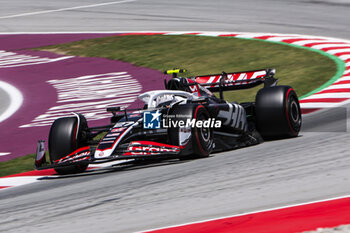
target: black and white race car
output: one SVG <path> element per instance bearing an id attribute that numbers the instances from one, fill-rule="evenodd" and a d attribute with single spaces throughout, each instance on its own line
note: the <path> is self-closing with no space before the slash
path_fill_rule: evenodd
<path id="1" fill-rule="evenodd" d="M 165 81 L 165 90 L 150 91 L 140 95 L 139 99 L 144 102 L 144 107 L 140 109 L 122 109 L 118 107 L 110 107 L 106 110 L 112 113 L 110 124 L 104 126 L 89 128 L 85 116 L 75 112 L 72 116 L 56 119 L 52 125 L 49 134 L 49 154 L 50 162 L 46 162 L 45 150 L 43 141 L 39 141 L 35 163 L 36 169 L 54 168 L 60 174 L 76 173 L 85 171 L 88 164 L 130 159 L 136 161 L 149 159 L 174 157 L 182 159 L 207 157 L 212 152 L 232 149 L 244 146 L 257 144 L 265 139 L 272 139 L 294 137 L 298 135 L 301 125 L 301 113 L 298 98 L 292 87 L 288 86 L 277 86 L 277 79 L 274 78 L 275 69 L 267 69 L 251 71 L 199 76 L 186 78 L 177 76 L 178 73 L 184 73 L 184 69 L 175 69 L 164 72 L 173 76 L 169 81 Z M 254 87 L 261 84 L 265 85 L 257 93 L 255 102 L 238 103 L 225 101 L 222 94 L 228 90 L 236 90 Z M 105 135 L 99 140 L 93 140 L 100 134 Z M 218 98 L 212 92 L 219 92 Z"/>

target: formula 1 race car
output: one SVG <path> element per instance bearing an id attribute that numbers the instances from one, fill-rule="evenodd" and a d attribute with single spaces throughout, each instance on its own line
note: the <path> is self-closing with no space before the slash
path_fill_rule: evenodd
<path id="1" fill-rule="evenodd" d="M 183 69 L 166 70 L 164 74 L 172 74 L 172 78 L 165 82 L 165 90 L 150 91 L 142 94 L 137 97 L 144 102 L 144 107 L 140 109 L 122 109 L 118 106 L 106 108 L 112 115 L 109 124 L 104 126 L 89 128 L 87 121 L 83 115 L 75 112 L 73 116 L 56 119 L 51 127 L 48 142 L 50 163 L 46 162 L 45 150 L 43 141 L 39 141 L 35 163 L 36 169 L 54 168 L 58 174 L 68 174 L 86 171 L 88 164 L 130 159 L 134 161 L 159 158 L 178 158 L 182 159 L 207 157 L 211 152 L 227 150 L 259 143 L 267 139 L 274 139 L 296 137 L 300 131 L 301 123 L 301 113 L 298 98 L 292 87 L 288 86 L 277 86 L 274 69 L 266 69 L 251 71 L 199 76 L 186 78 L 178 77 L 178 73 L 184 73 Z M 254 87 L 261 84 L 265 85 L 257 93 L 255 102 L 238 103 L 225 101 L 222 94 L 226 91 L 243 89 Z M 103 134 L 102 140 L 94 140 L 98 136 Z M 218 98 L 212 92 L 219 92 Z"/>

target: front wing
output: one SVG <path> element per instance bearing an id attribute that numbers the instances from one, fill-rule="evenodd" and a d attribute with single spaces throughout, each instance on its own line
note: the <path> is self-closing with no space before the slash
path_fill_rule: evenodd
<path id="1" fill-rule="evenodd" d="M 80 148 L 69 154 L 61 158 L 50 163 L 46 162 L 43 144 L 44 144 L 42 140 L 38 142 L 38 147 L 34 166 L 38 170 L 42 170 L 52 168 L 56 168 L 70 166 L 75 164 L 79 164 L 84 163 L 93 164 L 109 162 L 117 160 L 133 160 L 137 159 L 158 158 L 163 158 L 166 156 L 180 156 L 183 148 L 181 148 L 178 146 L 170 145 L 156 142 L 148 141 L 133 141 L 123 146 L 118 147 L 112 155 L 106 158 L 101 159 L 97 159 L 93 157 L 96 148 L 88 146 Z"/>

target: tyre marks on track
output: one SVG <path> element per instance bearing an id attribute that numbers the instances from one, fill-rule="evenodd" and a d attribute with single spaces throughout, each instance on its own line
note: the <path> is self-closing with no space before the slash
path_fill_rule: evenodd
<path id="1" fill-rule="evenodd" d="M 28 127 L 49 126 L 52 124 L 55 119 L 69 115 L 73 112 L 77 112 L 83 114 L 89 122 L 97 120 L 104 119 L 111 117 L 111 113 L 106 112 L 106 107 L 121 106 L 125 107 L 135 102 L 142 89 L 141 84 L 129 74 L 126 72 L 116 72 L 104 74 L 88 75 L 75 78 L 71 78 L 58 80 L 48 80 L 46 82 L 52 85 L 56 90 L 58 98 L 56 105 L 47 110 L 45 113 L 38 116 L 34 119 L 29 124 L 21 125 L 20 128 Z"/>
<path id="2" fill-rule="evenodd" d="M 15 53 L 16 52 L 9 52 L 1 50 L 0 51 L 0 69 L 3 68 L 9 68 L 25 66 L 32 65 L 43 64 L 48 63 L 55 62 L 71 58 L 74 56 L 66 56 L 55 58 L 51 58 L 35 56 L 28 55 Z"/>

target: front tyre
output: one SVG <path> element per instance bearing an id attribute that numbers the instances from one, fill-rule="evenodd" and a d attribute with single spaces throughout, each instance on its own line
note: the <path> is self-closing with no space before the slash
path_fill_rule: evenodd
<path id="1" fill-rule="evenodd" d="M 49 137 L 49 151 L 50 159 L 52 163 L 57 160 L 71 153 L 80 147 L 85 146 L 87 139 L 87 123 L 85 117 L 79 114 L 79 117 L 70 117 L 60 118 L 54 121 L 51 127 Z M 59 174 L 70 174 L 83 172 L 87 169 L 88 165 L 87 163 L 80 163 L 72 165 L 65 167 L 55 168 L 55 171 Z"/>

